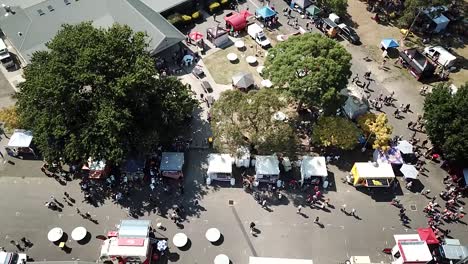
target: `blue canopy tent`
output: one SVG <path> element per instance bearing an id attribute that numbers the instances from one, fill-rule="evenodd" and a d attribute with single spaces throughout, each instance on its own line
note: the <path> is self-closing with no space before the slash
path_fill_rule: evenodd
<path id="1" fill-rule="evenodd" d="M 256 16 L 258 16 L 264 19 L 267 19 L 276 16 L 277 12 L 273 10 L 268 6 L 264 6 L 256 10 Z"/>
<path id="2" fill-rule="evenodd" d="M 391 48 L 395 48 L 399 47 L 399 45 L 397 41 L 391 38 L 386 38 L 381 41 L 381 46 L 385 49 Z"/>

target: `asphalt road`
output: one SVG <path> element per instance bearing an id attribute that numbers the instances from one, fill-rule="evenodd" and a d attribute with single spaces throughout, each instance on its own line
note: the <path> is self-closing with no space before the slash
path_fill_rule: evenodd
<path id="1" fill-rule="evenodd" d="M 187 209 L 187 218 L 183 223 L 184 228 L 181 230 L 165 217 L 146 212 L 142 219 L 152 219 L 153 223 L 161 222 L 168 230 L 159 232 L 158 237 L 166 237 L 170 239 L 176 232 L 186 232 L 192 244 L 188 250 L 182 251 L 170 245 L 170 262 L 187 263 L 210 263 L 217 254 L 224 253 L 230 257 L 233 263 L 247 263 L 248 256 L 283 257 L 313 259 L 315 263 L 340 263 L 350 255 L 370 255 L 374 261 L 386 261 L 389 257 L 379 253 L 383 248 L 393 245 L 393 234 L 406 233 L 414 233 L 414 228 L 426 226 L 421 210 L 428 199 L 419 194 L 405 193 L 400 198 L 407 208 L 412 204 L 416 205 L 416 211 L 407 210 L 411 221 L 409 228 L 402 226 L 398 219 L 398 210 L 389 204 L 390 193 L 382 194 L 385 189 L 376 189 L 374 194 L 369 195 L 343 184 L 338 179 L 336 188 L 325 194 L 331 201 L 335 208 L 328 211 L 306 208 L 302 210 L 303 216 L 296 214 L 296 206 L 305 202 L 301 194 L 289 192 L 280 203 L 273 198 L 269 200 L 269 211 L 261 208 L 250 195 L 244 192 L 242 188 L 232 188 L 224 184 L 207 187 L 203 184 L 204 166 L 200 166 L 204 162 L 207 152 L 194 150 L 187 155 L 185 194 L 181 196 L 175 194 L 161 197 L 160 202 L 169 207 L 176 203 L 183 203 Z M 12 250 L 14 249 L 8 242 L 12 239 L 18 240 L 24 236 L 31 240 L 35 245 L 26 252 L 36 260 L 65 260 L 76 259 L 94 261 L 98 257 L 100 241 L 94 237 L 113 229 L 120 220 L 127 218 L 127 211 L 109 200 L 98 208 L 82 203 L 77 180 L 63 187 L 52 179 L 40 177 L 28 178 L 0 177 L 0 185 L 1 201 L 0 235 L 3 239 L 0 245 Z M 93 239 L 84 246 L 70 240 L 67 245 L 73 250 L 68 254 L 62 251 L 47 240 L 47 231 L 56 226 L 62 227 L 68 236 L 76 226 L 84 226 L 89 230 Z M 60 200 L 64 191 L 68 192 L 78 201 L 74 207 L 66 205 L 61 213 L 51 211 L 42 205 L 53 194 Z M 219 245 L 212 245 L 204 238 L 204 234 L 209 227 L 218 227 L 223 235 L 223 243 Z M 451 224 L 452 235 L 467 243 L 468 233 L 466 226 L 459 224 Z M 99 223 L 97 225 L 76 215 L 76 206 L 83 212 L 89 211 Z M 358 218 L 346 215 L 340 211 L 341 204 L 347 204 L 348 209 L 355 208 Z M 256 237 L 249 234 L 248 226 L 251 221 L 255 222 L 261 233 Z M 345 173 L 332 164 L 328 169 L 334 173 L 336 178 Z M 319 215 L 323 228 L 312 222 Z M 195 199 L 199 200 L 199 206 L 192 206 Z M 229 206 L 228 200 L 234 200 L 234 206 Z"/>

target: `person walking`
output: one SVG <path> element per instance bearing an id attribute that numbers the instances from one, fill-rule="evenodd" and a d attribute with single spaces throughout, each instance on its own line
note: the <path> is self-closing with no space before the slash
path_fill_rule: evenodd
<path id="1" fill-rule="evenodd" d="M 405 109 L 404 108 L 405 112 L 408 112 L 410 109 L 410 104 L 406 104 Z"/>
<path id="2" fill-rule="evenodd" d="M 428 142 L 428 140 L 426 139 L 422 141 L 421 146 L 423 148 L 425 148 Z"/>
<path id="3" fill-rule="evenodd" d="M 354 208 L 352 208 L 351 213 L 352 216 L 356 216 L 356 209 Z"/>
<path id="4" fill-rule="evenodd" d="M 253 235 L 256 224 L 253 222 L 251 222 L 249 226 L 250 228 L 250 233 Z"/>
<path id="5" fill-rule="evenodd" d="M 310 22 L 309 20 L 306 24 L 306 30 L 309 31 L 310 26 Z"/>
<path id="6" fill-rule="evenodd" d="M 301 214 L 302 207 L 300 204 L 297 208 L 297 214 Z"/>
<path id="7" fill-rule="evenodd" d="M 341 210 L 343 213 L 347 213 L 346 209 L 347 205 L 345 204 L 343 204 Z"/>
<path id="8" fill-rule="evenodd" d="M 410 129 L 411 130 L 414 124 L 415 123 L 411 121 L 410 122 L 409 121 L 407 125 L 408 129 Z"/>
<path id="9" fill-rule="evenodd" d="M 394 114 L 395 118 L 399 118 L 400 116 L 400 110 L 398 108 L 394 111 L 393 116 Z"/>
<path id="10" fill-rule="evenodd" d="M 315 224 L 319 224 L 319 217 L 317 216 L 314 221 Z"/>
<path id="11" fill-rule="evenodd" d="M 213 18 L 215 22 L 216 21 L 217 23 L 216 17 L 218 16 L 215 14 L 213 14 Z"/>

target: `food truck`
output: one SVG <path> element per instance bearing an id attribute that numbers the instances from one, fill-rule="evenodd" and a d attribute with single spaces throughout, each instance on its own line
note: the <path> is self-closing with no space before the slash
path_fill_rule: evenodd
<path id="1" fill-rule="evenodd" d="M 351 172 L 353 179 L 353 186 L 376 187 L 389 187 L 395 178 L 395 175 L 392 168 L 392 165 L 387 163 L 369 162 L 356 162 L 353 166 Z"/>
<path id="2" fill-rule="evenodd" d="M 26 263 L 27 259 L 27 255 L 23 253 L 10 252 L 0 251 L 0 264 L 21 264 Z"/>
<path id="3" fill-rule="evenodd" d="M 391 249 L 392 259 L 392 264 L 413 264 L 426 263 L 431 262 L 433 258 L 428 246 L 426 242 L 421 240 L 419 234 L 405 234 L 403 235 L 394 235 L 395 242 L 395 246 Z"/>
<path id="4" fill-rule="evenodd" d="M 163 152 L 162 155 L 161 160 L 160 169 L 162 176 L 171 178 L 175 179 L 179 179 L 183 177 L 184 155 L 184 153 L 180 152 Z"/>
<path id="5" fill-rule="evenodd" d="M 276 182 L 279 178 L 280 171 L 279 166 L 279 161 L 276 155 L 274 154 L 275 155 L 267 156 L 256 156 L 255 167 L 256 172 L 255 179 L 256 181 L 261 182 L 265 182 L 272 183 Z"/>
<path id="6" fill-rule="evenodd" d="M 151 220 L 121 220 L 118 231 L 114 232 L 115 236 L 109 236 L 109 238 L 103 241 L 101 248 L 99 261 L 102 263 L 110 261 L 116 264 L 123 263 L 141 264 L 142 263 L 151 263 L 152 248 L 149 236 L 149 232 L 151 224 Z"/>
<path id="7" fill-rule="evenodd" d="M 207 175 L 211 180 L 226 181 L 230 181 L 232 178 L 232 167 L 235 160 L 228 154 L 215 154 L 211 153 L 213 154 L 209 154 L 207 159 L 208 165 Z"/>
<path id="8" fill-rule="evenodd" d="M 312 184 L 320 184 L 321 180 L 323 183 L 328 175 L 326 164 L 325 157 L 318 157 L 304 156 L 302 160 L 300 169 L 301 173 L 301 179 L 300 181 L 302 185 L 306 182 L 310 182 Z"/>

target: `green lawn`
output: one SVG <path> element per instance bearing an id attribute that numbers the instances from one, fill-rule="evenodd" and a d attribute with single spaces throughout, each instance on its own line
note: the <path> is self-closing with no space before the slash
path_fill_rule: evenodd
<path id="1" fill-rule="evenodd" d="M 253 66 L 248 64 L 244 59 L 248 56 L 255 55 L 255 44 L 251 38 L 244 37 L 244 41 L 247 47 L 242 51 L 238 50 L 234 45 L 232 45 L 222 50 L 220 50 L 204 58 L 203 60 L 206 66 L 216 83 L 221 84 L 231 84 L 231 77 L 239 72 L 251 72 L 253 75 L 257 85 L 259 85 L 262 79 L 260 75 L 256 72 L 256 68 L 261 65 L 263 65 L 265 51 L 258 46 L 257 47 L 257 51 L 261 51 L 261 54 L 257 58 L 258 63 Z M 226 56 L 230 53 L 236 53 L 239 59 L 233 63 L 229 62 Z"/>

